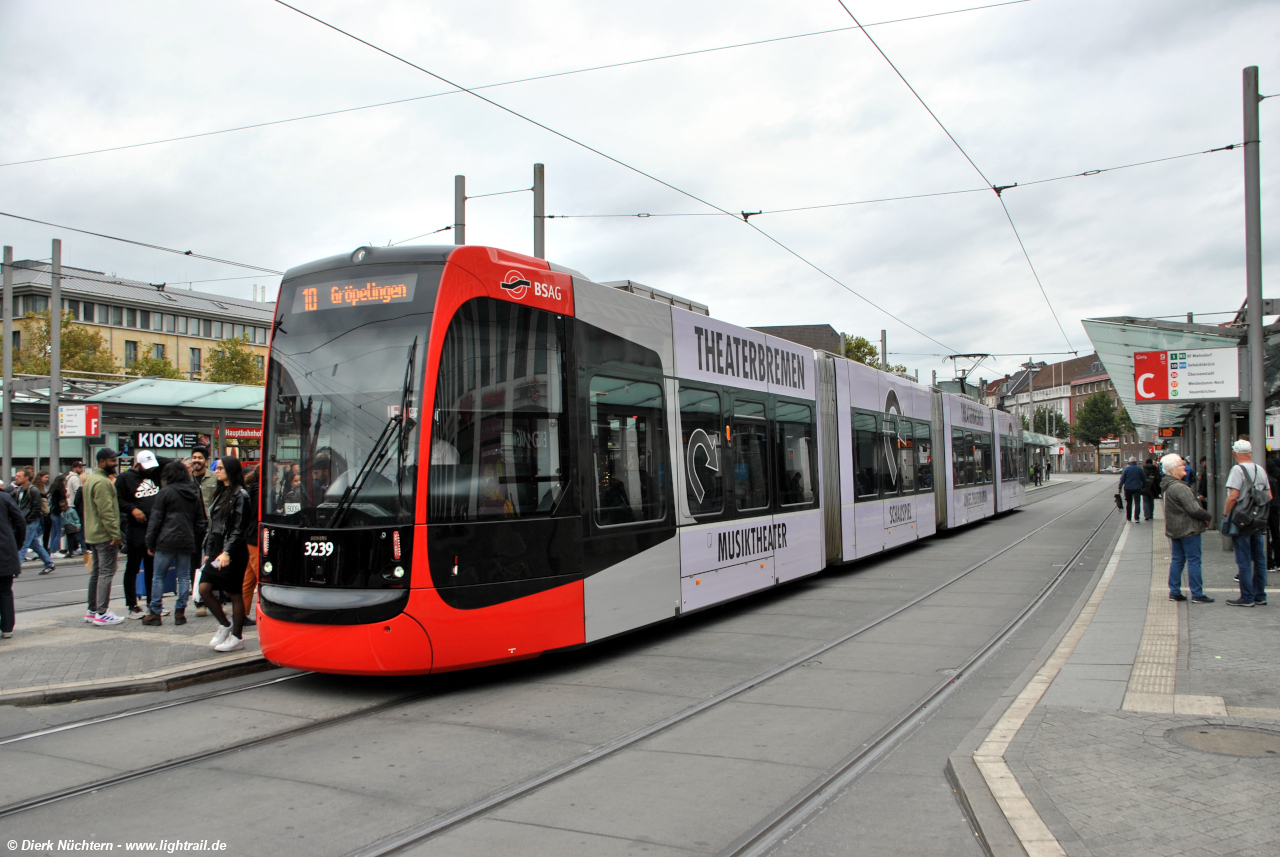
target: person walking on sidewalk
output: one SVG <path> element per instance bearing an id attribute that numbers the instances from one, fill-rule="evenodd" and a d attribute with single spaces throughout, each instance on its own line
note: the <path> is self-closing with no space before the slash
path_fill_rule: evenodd
<path id="1" fill-rule="evenodd" d="M 88 610 L 84 620 L 98 626 L 108 626 L 121 623 L 125 620 L 109 611 L 111 583 L 118 566 L 119 548 L 123 545 L 118 498 L 112 478 L 118 466 L 118 452 L 106 446 L 97 452 L 98 466 L 82 485 L 85 537 L 91 556 L 92 565 L 88 583 Z"/>
<path id="2" fill-rule="evenodd" d="M 1169 597 L 1172 601 L 1186 601 L 1181 589 L 1182 569 L 1186 565 L 1192 603 L 1213 603 L 1214 599 L 1204 594 L 1202 578 L 1202 562 L 1201 535 L 1212 518 L 1200 505 L 1194 491 L 1184 480 L 1186 464 L 1179 455 L 1171 453 L 1161 458 L 1161 469 L 1164 475 L 1162 485 L 1166 536 L 1170 539 L 1172 557 L 1168 575 Z"/>
<path id="3" fill-rule="evenodd" d="M 1131 457 L 1128 464 L 1121 473 L 1119 481 L 1119 488 L 1124 491 L 1126 520 L 1135 523 L 1139 522 L 1141 515 L 1141 504 L 1140 495 L 1145 483 L 1145 474 L 1143 468 L 1138 465 L 1136 457 Z"/>
<path id="4" fill-rule="evenodd" d="M 52 525 L 47 538 L 46 548 L 50 554 L 60 552 L 64 525 L 63 515 L 69 507 L 65 476 L 60 473 L 53 481 L 48 496 L 48 503 L 50 510 L 50 517 Z"/>
<path id="5" fill-rule="evenodd" d="M 1149 457 L 1143 467 L 1144 477 L 1144 485 L 1142 493 L 1142 500 L 1144 517 L 1146 521 L 1152 521 L 1154 516 L 1154 500 L 1160 496 L 1163 475 L 1160 468 L 1155 465 L 1154 460 Z"/>
<path id="6" fill-rule="evenodd" d="M 123 583 L 130 619 L 143 619 L 147 612 L 138 603 L 141 593 L 136 591 L 137 576 L 140 566 L 144 573 L 144 585 L 147 600 L 150 601 L 154 562 L 147 550 L 146 536 L 150 512 L 160 488 L 160 463 L 154 453 L 148 450 L 142 450 L 137 453 L 133 466 L 117 478 L 115 486 L 118 496 L 121 515 L 127 525 L 125 529 L 126 562 Z"/>
<path id="7" fill-rule="evenodd" d="M 26 522 L 15 501 L 6 492 L 0 492 L 0 543 L 0 638 L 10 638 L 15 626 L 16 614 L 12 588 L 14 579 L 21 574 L 21 560 L 18 552 L 26 537 Z"/>
<path id="8" fill-rule="evenodd" d="M 1232 513 L 1246 491 L 1251 494 L 1254 487 L 1264 488 L 1268 507 L 1272 499 L 1268 478 L 1262 467 L 1251 460 L 1252 447 L 1249 441 L 1241 439 L 1233 443 L 1232 450 L 1236 463 L 1227 476 L 1227 499 L 1224 509 L 1224 526 L 1229 525 L 1229 533 L 1232 537 L 1240 590 L 1239 599 L 1229 599 L 1226 603 L 1233 606 L 1249 607 L 1268 603 L 1265 589 L 1267 569 L 1265 539 L 1265 526 L 1257 531 L 1243 531 L 1232 519 Z M 1269 509 L 1264 511 L 1264 521 Z"/>
<path id="9" fill-rule="evenodd" d="M 176 598 L 174 606 L 174 625 L 186 625 L 185 610 L 190 590 L 192 554 L 198 549 L 205 533 L 207 520 L 201 495 L 182 461 L 172 461 L 163 467 L 162 476 L 165 485 L 154 499 L 145 536 L 146 549 L 154 558 L 154 575 L 150 589 L 149 615 L 142 622 L 147 625 L 157 626 L 162 625 L 164 578 L 171 563 L 176 570 Z"/>
<path id="10" fill-rule="evenodd" d="M 220 628 L 209 644 L 218 651 L 227 652 L 242 649 L 245 608 L 242 592 L 249 555 L 246 543 L 246 530 L 253 518 L 249 507 L 249 496 L 244 487 L 241 462 L 232 455 L 220 460 L 216 474 L 219 484 L 209 515 L 209 531 L 203 544 L 204 564 L 201 570 L 200 590 L 204 603 L 218 621 Z M 233 609 L 233 622 L 228 620 L 222 607 L 214 593 L 217 589 L 230 597 Z"/>
<path id="11" fill-rule="evenodd" d="M 192 452 L 190 473 L 193 481 L 201 493 L 206 517 L 210 510 L 214 494 L 218 485 L 218 481 L 208 467 L 209 451 L 207 447 L 197 445 Z M 199 590 L 195 595 L 196 616 L 203 617 L 208 614 Z M 191 560 L 193 572 L 201 566 L 202 562 L 199 544 Z"/>
<path id="12" fill-rule="evenodd" d="M 250 513 L 245 532 L 246 542 L 249 558 L 242 589 L 242 597 L 245 607 L 246 615 L 245 624 L 249 626 L 256 625 L 256 620 L 248 614 L 253 613 L 254 597 L 258 585 L 259 569 L 259 545 L 258 540 L 259 518 L 259 469 L 251 469 L 244 475 L 244 484 L 249 497 L 248 509 Z"/>
<path id="13" fill-rule="evenodd" d="M 1201 456 L 1199 462 L 1199 472 L 1196 485 L 1196 492 L 1202 507 L 1207 507 L 1207 492 L 1208 488 L 1207 483 L 1207 457 Z"/>
<path id="14" fill-rule="evenodd" d="M 40 574 L 48 574 L 54 570 L 53 561 L 41 542 L 42 531 L 41 520 L 43 516 L 42 494 L 32 481 L 31 473 L 25 468 L 17 471 L 15 478 L 16 487 L 13 493 L 13 497 L 26 522 L 26 532 L 23 545 L 19 552 L 20 559 L 25 560 L 28 548 L 34 550 L 44 564 Z"/>

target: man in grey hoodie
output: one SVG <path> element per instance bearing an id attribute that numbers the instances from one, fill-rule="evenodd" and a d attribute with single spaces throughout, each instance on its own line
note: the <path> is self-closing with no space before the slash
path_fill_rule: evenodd
<path id="1" fill-rule="evenodd" d="M 1161 459 L 1162 483 L 1166 535 L 1171 541 L 1172 558 L 1169 573 L 1169 599 L 1175 601 L 1187 600 L 1181 590 L 1182 569 L 1186 564 L 1193 603 L 1213 603 L 1215 599 L 1203 594 L 1201 536 L 1212 517 L 1201 507 L 1193 489 L 1182 480 L 1186 470 L 1185 462 L 1178 454 L 1168 454 Z"/>

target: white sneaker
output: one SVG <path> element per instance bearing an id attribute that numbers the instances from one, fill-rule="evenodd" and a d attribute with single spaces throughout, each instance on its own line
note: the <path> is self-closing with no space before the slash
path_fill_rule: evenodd
<path id="1" fill-rule="evenodd" d="M 87 611 L 84 617 L 84 622 L 87 624 L 92 624 L 97 616 L 98 614 L 93 611 Z"/>
<path id="2" fill-rule="evenodd" d="M 226 639 L 214 647 L 216 651 L 223 652 L 229 652 L 243 649 L 244 646 L 242 638 L 228 634 Z"/>
<path id="3" fill-rule="evenodd" d="M 231 635 L 231 626 L 220 626 L 217 632 L 211 641 L 209 645 L 216 649 L 224 643 Z"/>
<path id="4" fill-rule="evenodd" d="M 107 611 L 96 616 L 93 621 L 94 626 L 111 626 L 123 623 L 125 620 L 121 617 L 117 616 L 109 611 Z"/>

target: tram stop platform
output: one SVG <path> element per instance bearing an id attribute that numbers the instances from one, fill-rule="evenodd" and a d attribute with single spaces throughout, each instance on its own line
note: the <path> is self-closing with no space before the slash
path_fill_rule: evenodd
<path id="1" fill-rule="evenodd" d="M 1217 600 L 1212 605 L 1168 600 L 1169 541 L 1164 534 L 1162 503 L 1157 501 L 1154 522 L 1122 523 L 1110 557 L 1061 630 L 948 761 L 947 774 L 983 848 L 992 855 L 1262 855 L 1280 854 L 1280 832 L 1268 812 L 1280 799 L 1280 606 L 1233 607 L 1224 602 L 1238 596 L 1234 559 L 1215 530 L 1202 536 L 1205 593 Z"/>
<path id="2" fill-rule="evenodd" d="M 245 627 L 244 650 L 220 654 L 207 645 L 218 628 L 213 616 L 197 617 L 193 605 L 188 604 L 186 626 L 174 626 L 172 615 L 163 617 L 163 627 L 146 626 L 139 620 L 128 620 L 116 626 L 100 627 L 83 622 L 88 574 L 80 557 L 67 559 L 55 558 L 55 572 L 40 577 L 41 561 L 28 561 L 13 585 L 18 616 L 12 638 L 0 640 L 0 705 L 37 705 L 100 697 L 169 690 L 204 681 L 226 678 L 271 667 L 260 654 L 255 627 Z M 127 615 L 121 584 L 122 573 L 116 573 L 110 606 L 117 615 Z M 165 596 L 165 609 L 172 609 L 174 595 Z"/>

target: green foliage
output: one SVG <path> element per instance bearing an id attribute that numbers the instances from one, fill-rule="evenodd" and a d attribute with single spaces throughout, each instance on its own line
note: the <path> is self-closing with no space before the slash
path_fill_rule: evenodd
<path id="1" fill-rule="evenodd" d="M 1061 413 L 1047 406 L 1038 406 L 1035 410 L 1032 421 L 1034 427 L 1030 430 L 1038 433 L 1061 438 L 1070 437 L 1072 428 Z"/>
<path id="2" fill-rule="evenodd" d="M 844 355 L 848 359 L 879 369 L 883 369 L 879 356 L 878 345 L 861 336 L 852 336 L 848 334 L 842 334 Z M 895 365 L 891 364 L 886 371 L 907 373 L 907 366 L 900 364 Z"/>
<path id="3" fill-rule="evenodd" d="M 1076 422 L 1073 428 L 1073 437 L 1085 444 L 1096 447 L 1103 437 L 1133 430 L 1133 425 L 1122 407 L 1118 410 L 1113 407 L 1111 396 L 1107 391 L 1098 391 L 1087 398 L 1076 411 Z"/>
<path id="4" fill-rule="evenodd" d="M 1031 431 L 1031 426 L 1025 414 L 1019 414 L 1019 418 L 1021 422 L 1021 426 L 1023 431 Z"/>
<path id="5" fill-rule="evenodd" d="M 247 347 L 248 337 L 224 339 L 216 346 L 211 349 L 203 380 L 219 383 L 228 383 L 264 385 L 264 377 L 257 355 Z"/>
<path id="6" fill-rule="evenodd" d="M 141 377 L 155 377 L 177 379 L 181 379 L 185 377 L 168 359 L 154 357 L 154 344 L 140 341 L 138 348 L 140 356 L 131 364 L 125 367 L 124 373 Z"/>
<path id="7" fill-rule="evenodd" d="M 61 369 L 64 374 L 73 374 L 78 371 L 107 374 L 119 374 L 121 369 L 103 337 L 95 331 L 76 322 L 69 312 L 63 312 L 61 324 Z M 16 373 L 48 375 L 50 371 L 51 313 L 47 310 L 40 313 L 29 313 L 16 323 L 21 333 L 21 348 L 15 352 L 13 369 Z"/>

